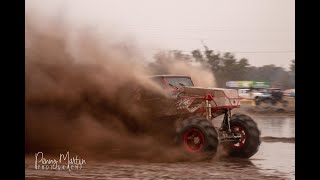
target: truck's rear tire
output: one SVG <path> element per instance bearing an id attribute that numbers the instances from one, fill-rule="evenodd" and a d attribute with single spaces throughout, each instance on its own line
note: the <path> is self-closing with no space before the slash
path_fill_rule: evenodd
<path id="1" fill-rule="evenodd" d="M 258 150 L 261 143 L 260 136 L 260 131 L 257 126 L 256 122 L 252 120 L 252 118 L 246 115 L 242 114 L 235 114 L 231 117 L 230 122 L 231 131 L 237 135 L 241 135 L 241 137 L 240 141 L 236 143 L 232 143 L 228 144 L 228 148 L 227 149 L 229 156 L 243 158 L 249 158 L 255 154 Z"/>
<path id="2" fill-rule="evenodd" d="M 210 122 L 206 119 L 202 117 L 191 117 L 186 119 L 181 122 L 181 127 L 177 128 L 177 135 L 178 139 L 177 139 L 180 146 L 183 147 L 186 152 L 191 155 L 208 159 L 212 158 L 216 153 L 218 145 L 219 145 L 218 135 L 217 131 Z"/>

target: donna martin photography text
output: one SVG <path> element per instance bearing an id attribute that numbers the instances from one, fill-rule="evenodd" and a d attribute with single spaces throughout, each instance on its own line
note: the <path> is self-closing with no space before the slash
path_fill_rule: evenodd
<path id="1" fill-rule="evenodd" d="M 35 154 L 35 169 L 38 170 L 69 170 L 69 171 L 73 170 L 77 170 L 82 169 L 83 165 L 87 163 L 86 162 L 84 159 L 78 158 L 78 156 L 71 157 L 69 152 L 67 152 L 64 154 L 60 154 L 59 158 L 55 159 L 53 159 L 45 158 L 43 152 L 38 152 L 36 153 Z"/>

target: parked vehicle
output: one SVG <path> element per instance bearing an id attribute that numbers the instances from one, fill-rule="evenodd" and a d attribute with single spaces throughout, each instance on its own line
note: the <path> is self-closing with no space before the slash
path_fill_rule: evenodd
<path id="1" fill-rule="evenodd" d="M 257 96 L 258 97 L 263 95 L 263 93 L 262 93 L 252 89 L 238 89 L 239 96 L 242 98 L 250 100 L 255 100 Z"/>
<path id="2" fill-rule="evenodd" d="M 262 95 L 256 97 L 256 105 L 261 105 L 259 104 L 263 103 L 269 104 L 275 106 L 278 104 L 276 103 L 281 103 L 285 108 L 288 104 L 288 101 L 283 99 L 283 94 L 284 94 L 280 88 L 268 88 L 263 91 Z"/>
<path id="3" fill-rule="evenodd" d="M 288 89 L 284 91 L 283 91 L 285 96 L 294 97 L 295 97 L 295 89 Z"/>

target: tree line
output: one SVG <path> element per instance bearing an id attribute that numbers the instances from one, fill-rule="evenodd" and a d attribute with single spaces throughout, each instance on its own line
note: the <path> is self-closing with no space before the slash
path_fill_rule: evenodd
<path id="1" fill-rule="evenodd" d="M 227 81 L 258 81 L 269 82 L 275 87 L 279 87 L 283 89 L 288 89 L 295 88 L 295 59 L 291 60 L 291 62 L 289 70 L 286 70 L 282 67 L 277 66 L 273 64 L 265 65 L 260 67 L 252 66 L 247 58 L 243 58 L 237 59 L 232 53 L 228 52 L 222 53 L 212 50 L 205 46 L 205 50 L 203 52 L 198 49 L 191 51 L 190 54 L 178 50 L 174 50 L 166 52 L 159 52 L 154 55 L 155 63 L 150 63 L 150 66 L 154 68 L 161 63 L 158 62 L 164 63 L 164 54 L 170 54 L 172 58 L 176 61 L 197 62 L 207 67 L 211 70 L 215 77 L 217 86 L 220 87 L 225 87 Z M 164 72 L 158 71 L 158 73 L 166 73 Z"/>

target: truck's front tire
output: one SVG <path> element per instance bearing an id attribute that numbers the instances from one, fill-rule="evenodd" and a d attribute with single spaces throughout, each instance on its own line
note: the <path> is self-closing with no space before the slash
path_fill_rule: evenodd
<path id="1" fill-rule="evenodd" d="M 237 135 L 241 135 L 241 140 L 240 138 L 239 142 L 229 144 L 227 150 L 229 155 L 233 157 L 245 158 L 249 158 L 255 154 L 258 150 L 261 143 L 260 136 L 260 131 L 257 126 L 256 122 L 252 120 L 252 118 L 246 115 L 242 114 L 235 114 L 231 117 L 230 121 L 230 125 L 231 131 Z"/>
<path id="2" fill-rule="evenodd" d="M 211 158 L 216 154 L 217 148 L 219 144 L 218 135 L 217 131 L 210 122 L 206 119 L 202 117 L 191 117 L 186 119 L 181 122 L 181 127 L 178 127 L 177 130 L 178 143 L 191 155 L 199 156 L 204 157 L 209 159 Z"/>

